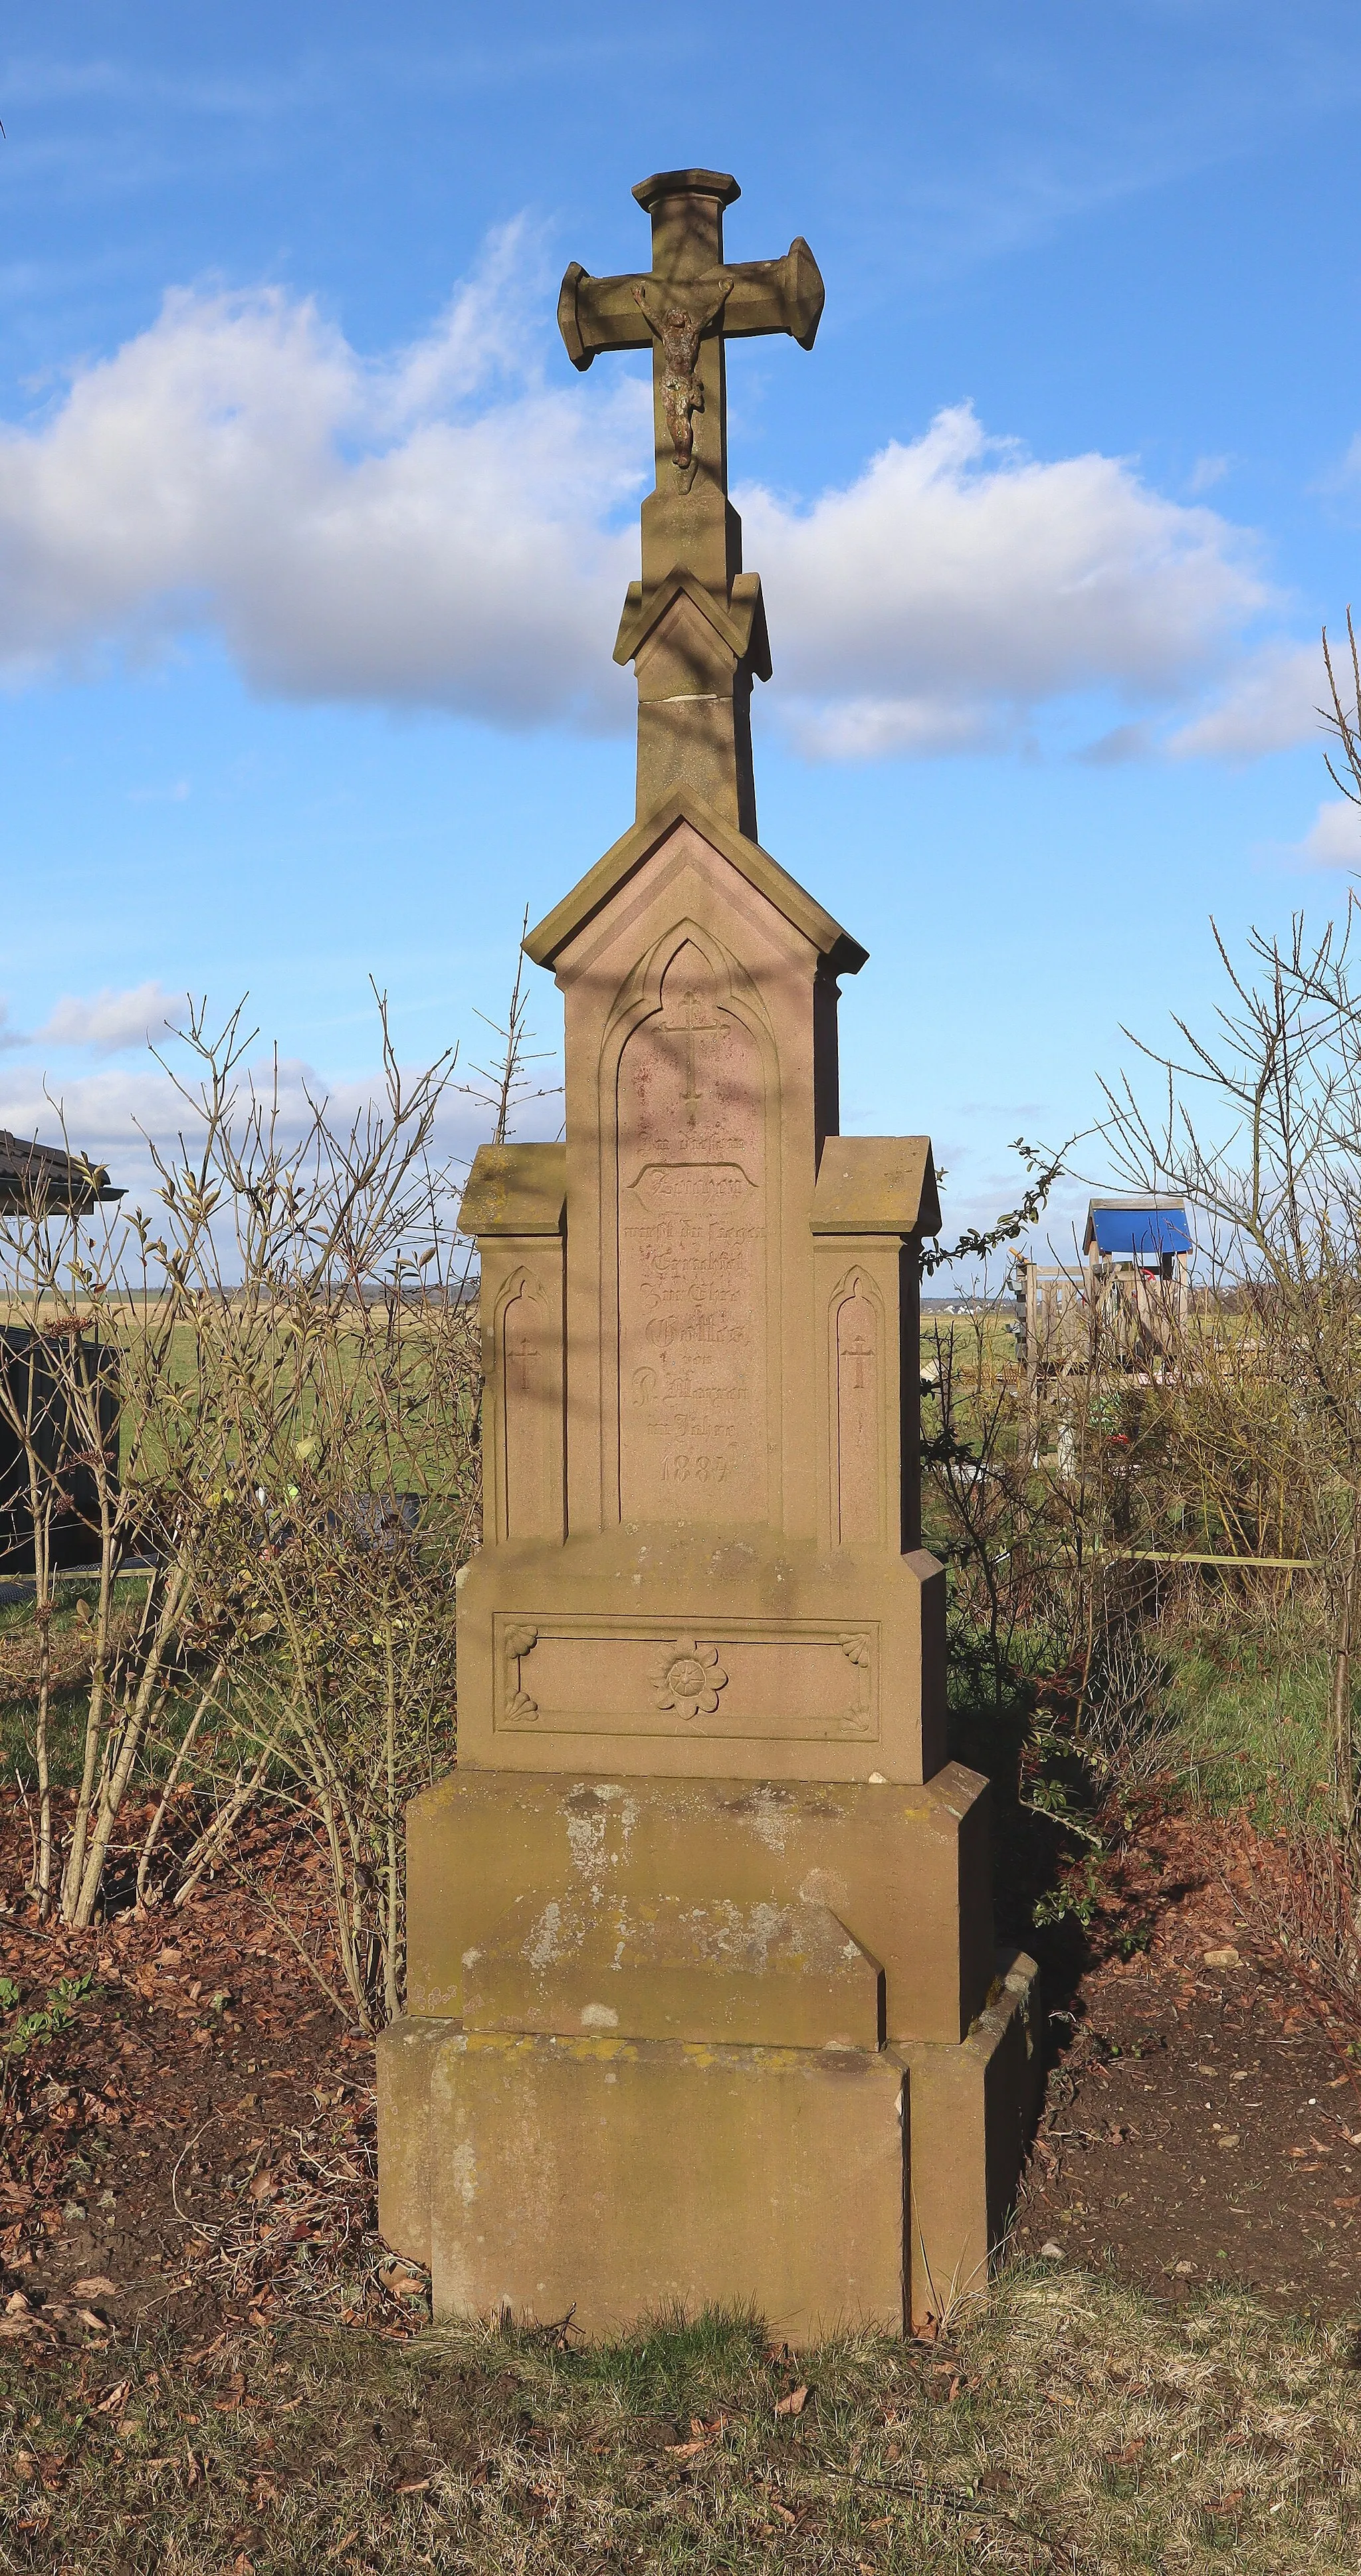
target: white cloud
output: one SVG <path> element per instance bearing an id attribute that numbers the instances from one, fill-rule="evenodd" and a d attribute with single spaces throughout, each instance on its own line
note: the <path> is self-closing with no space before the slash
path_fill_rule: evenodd
<path id="1" fill-rule="evenodd" d="M 1033 461 L 1013 442 L 989 438 L 968 404 L 941 412 L 919 441 L 888 446 L 847 490 L 829 492 L 802 514 L 759 489 L 742 502 L 753 556 L 765 579 L 780 675 L 795 698 L 791 719 L 807 749 L 836 756 L 886 750 L 950 748 L 1006 732 L 1045 702 L 1103 687 L 1136 701 L 1174 699 L 1205 676 L 1267 597 L 1246 538 L 1210 509 L 1180 505 L 1151 491 L 1126 461 L 1094 454 L 1048 463 Z"/>
<path id="2" fill-rule="evenodd" d="M 11 1027 L 9 1020 L 9 1005 L 4 997 L 0 995 L 0 1050 L 19 1048 L 27 1045 L 30 1041 L 25 1034 Z"/>
<path id="3" fill-rule="evenodd" d="M 1173 734 L 1167 747 L 1176 757 L 1210 757 L 1244 762 L 1293 745 L 1320 734 L 1319 706 L 1327 687 L 1320 648 L 1279 641 L 1264 645 L 1244 659 L 1218 701 Z"/>
<path id="4" fill-rule="evenodd" d="M 1326 800 L 1319 805 L 1314 821 L 1300 843 L 1295 846 L 1295 855 L 1307 865 L 1319 868 L 1340 868 L 1361 871 L 1361 811 L 1350 801 L 1341 798 Z"/>
<path id="5" fill-rule="evenodd" d="M 0 675 L 13 685 L 98 671 L 107 655 L 154 656 L 196 628 L 220 635 L 250 685 L 275 696 L 440 707 L 503 726 L 627 724 L 633 700 L 609 653 L 637 542 L 631 516 L 648 450 L 646 386 L 613 368 L 570 383 L 551 337 L 551 298 L 523 227 L 510 226 L 425 337 L 385 359 L 367 360 L 311 305 L 272 288 L 246 294 L 174 290 L 151 327 L 76 375 L 62 398 L 29 425 L 0 427 Z M 1242 661 L 1244 631 L 1269 603 L 1251 536 L 1205 505 L 1187 506 L 1156 493 L 1128 460 L 1093 454 L 1045 462 L 986 432 L 967 403 L 941 412 L 920 439 L 889 444 L 852 482 L 805 507 L 760 488 L 745 496 L 749 559 L 765 575 L 778 669 L 774 708 L 809 755 L 858 759 L 1005 744 L 1052 705 L 1096 693 L 1145 714 L 1185 716 Z M 1183 726 L 1178 751 L 1273 747 L 1238 719 L 1233 685 L 1221 706 Z M 1277 665 L 1305 664 L 1296 647 L 1275 647 Z"/>
<path id="6" fill-rule="evenodd" d="M 185 1014 L 185 996 L 173 996 L 154 980 L 121 992 L 107 987 L 91 997 L 62 996 L 37 1037 L 57 1045 L 87 1046 L 106 1053 L 163 1038 L 167 1020 L 173 1024 Z"/>
<path id="7" fill-rule="evenodd" d="M 609 653 L 635 543 L 604 526 L 609 510 L 636 485 L 645 452 L 643 387 L 619 378 L 587 405 L 576 386 L 548 390 L 536 375 L 537 336 L 524 311 L 525 241 L 512 227 L 423 341 L 382 363 L 367 364 L 313 307 L 272 289 L 250 294 L 171 292 L 153 326 L 75 378 L 63 402 L 38 426 L 0 432 L 0 667 L 13 682 L 85 669 L 108 643 L 143 654 L 200 625 L 218 629 L 251 685 L 280 696 L 436 704 L 513 725 L 628 706 Z"/>
<path id="8" fill-rule="evenodd" d="M 857 760 L 963 751 L 994 745 L 998 736 L 998 711 L 984 703 L 944 692 L 856 697 L 839 704 L 830 689 L 821 699 L 777 703 L 778 711 L 801 751 L 812 760 Z"/>
<path id="9" fill-rule="evenodd" d="M 64 1135 L 73 1151 L 91 1153 L 102 1159 L 112 1147 L 125 1154 L 143 1151 L 136 1129 L 138 1122 L 154 1134 L 173 1134 L 172 1095 L 168 1082 L 154 1064 L 132 1071 L 108 1069 L 63 1083 L 37 1070 L 0 1083 L 0 1125 L 19 1136 L 38 1136 L 44 1143 L 59 1144 Z"/>

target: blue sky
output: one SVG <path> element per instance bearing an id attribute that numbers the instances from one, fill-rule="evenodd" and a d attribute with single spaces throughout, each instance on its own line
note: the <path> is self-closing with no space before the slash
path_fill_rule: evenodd
<path id="1" fill-rule="evenodd" d="M 1080 1129 L 1140 1036 L 1214 1010 L 1213 912 L 1230 939 L 1338 904 L 1361 834 L 1322 770 L 1318 627 L 1343 625 L 1361 528 L 1355 212 L 1361 52 L 1342 0 L 1026 0 L 694 12 L 587 7 L 161 5 L 16 0 L 0 29 L 0 995 L 0 1124 L 53 1130 L 43 1085 L 63 1098 L 77 1139 L 135 1178 L 129 1119 L 161 1117 L 141 1035 L 188 988 L 249 1009 L 290 1067 L 357 1099 L 376 1061 L 369 975 L 389 992 L 400 1053 L 413 1064 L 470 1038 L 508 986 L 522 910 L 537 918 L 632 820 L 632 682 L 609 662 L 648 451 L 641 361 L 570 371 L 552 323 L 561 266 L 635 267 L 648 239 L 629 187 L 650 170 L 699 161 L 737 173 L 731 255 L 771 256 L 805 233 L 828 284 L 817 348 L 744 343 L 729 363 L 733 475 L 769 611 L 775 674 L 756 711 L 761 839 L 871 950 L 842 1008 L 845 1127 L 933 1133 L 959 1217 L 1006 1195 L 1008 1138 Z M 534 1024 L 551 1048 L 559 1004 L 543 977 Z"/>

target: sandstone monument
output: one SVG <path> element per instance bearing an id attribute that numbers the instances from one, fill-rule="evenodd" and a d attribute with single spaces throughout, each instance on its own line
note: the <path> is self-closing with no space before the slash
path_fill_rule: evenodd
<path id="1" fill-rule="evenodd" d="M 408 1811 L 408 2015 L 380 2043 L 381 2218 L 389 2242 L 432 2266 L 434 2313 L 506 2311 L 608 2332 L 663 2308 L 752 2304 L 791 2339 L 862 2320 L 897 2330 L 979 2292 L 1016 2176 L 1034 2075 L 1031 1961 L 993 1951 L 984 1780 L 945 1758 L 943 1573 L 918 1542 L 918 1251 L 939 1222 L 929 1141 L 838 1134 L 837 984 L 867 952 L 757 845 L 749 718 L 752 678 L 770 671 L 759 579 L 741 569 L 740 524 L 726 493 L 725 340 L 778 331 L 812 347 L 824 289 L 803 241 L 778 261 L 726 265 L 721 228 L 736 182 L 696 169 L 653 177 L 633 192 L 652 219 L 652 271 L 605 280 L 568 268 L 558 321 L 575 365 L 615 348 L 653 347 L 657 486 L 642 505 L 642 579 L 629 589 L 616 654 L 634 663 L 639 690 L 637 822 L 526 940 L 566 1001 L 566 1143 L 481 1150 L 462 1207 L 482 1260 L 484 1543 L 459 1580 L 459 1769 Z"/>

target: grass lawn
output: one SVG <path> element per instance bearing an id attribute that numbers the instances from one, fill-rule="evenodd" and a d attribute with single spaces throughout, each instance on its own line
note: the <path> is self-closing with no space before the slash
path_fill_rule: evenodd
<path id="1" fill-rule="evenodd" d="M 963 2576 L 977 2569 L 1354 2571 L 1361 2562 L 1361 2385 L 1346 2333 L 1287 2326 L 1227 2297 L 1178 2314 L 1089 2276 L 1043 2265 L 1010 2272 L 985 2316 L 946 2347 L 858 2338 L 794 2356 L 772 2353 L 756 2328 L 714 2319 L 600 2349 L 562 2347 L 563 2337 L 464 2330 L 394 2344 L 361 2334 L 225 2336 L 189 2360 L 147 2346 L 94 2347 L 57 2365 L 0 2359 L 0 2484 L 10 2500 L 0 2554 L 4 2566 L 91 2576 L 154 2569 L 164 2576 L 324 2569 L 516 2571 L 817 2569 Z"/>
<path id="2" fill-rule="evenodd" d="M 1236 1630 L 1223 1623 L 1186 1637 L 1169 1670 L 1166 1709 L 1169 1760 L 1186 1792 L 1218 1813 L 1248 1807 L 1264 1830 L 1322 1812 L 1330 1802 L 1329 1761 L 1331 1658 L 1316 1636 L 1302 1629 L 1292 1640 L 1287 1615 L 1281 1615 L 1274 1634 L 1243 1622 Z"/>

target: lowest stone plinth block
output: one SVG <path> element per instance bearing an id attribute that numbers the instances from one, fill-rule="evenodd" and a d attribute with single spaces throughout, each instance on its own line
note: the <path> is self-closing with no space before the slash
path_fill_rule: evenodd
<path id="1" fill-rule="evenodd" d="M 791 2340 L 861 2323 L 902 2330 L 903 2068 L 883 2055 L 844 2052 L 462 2034 L 437 2053 L 431 2079 L 431 2270 L 435 2313 L 511 2311 L 551 2319 L 569 2311 L 587 2333 L 615 2333 L 649 2312 L 751 2306 Z"/>
<path id="2" fill-rule="evenodd" d="M 992 1999 L 962 2044 L 895 2048 L 740 2046 L 466 2031 L 445 2017 L 404 2021 L 383 2035 L 379 2048 L 381 2223 L 388 2242 L 431 2267 L 434 2315 L 501 2313 L 545 2320 L 568 2313 L 586 2333 L 611 2334 L 664 2309 L 753 2308 L 792 2343 L 863 2324 L 894 2333 L 978 2300 L 1020 2158 L 1038 2070 L 1033 2023 L 1033 1963 L 1019 1955 L 1001 1964 Z"/>

